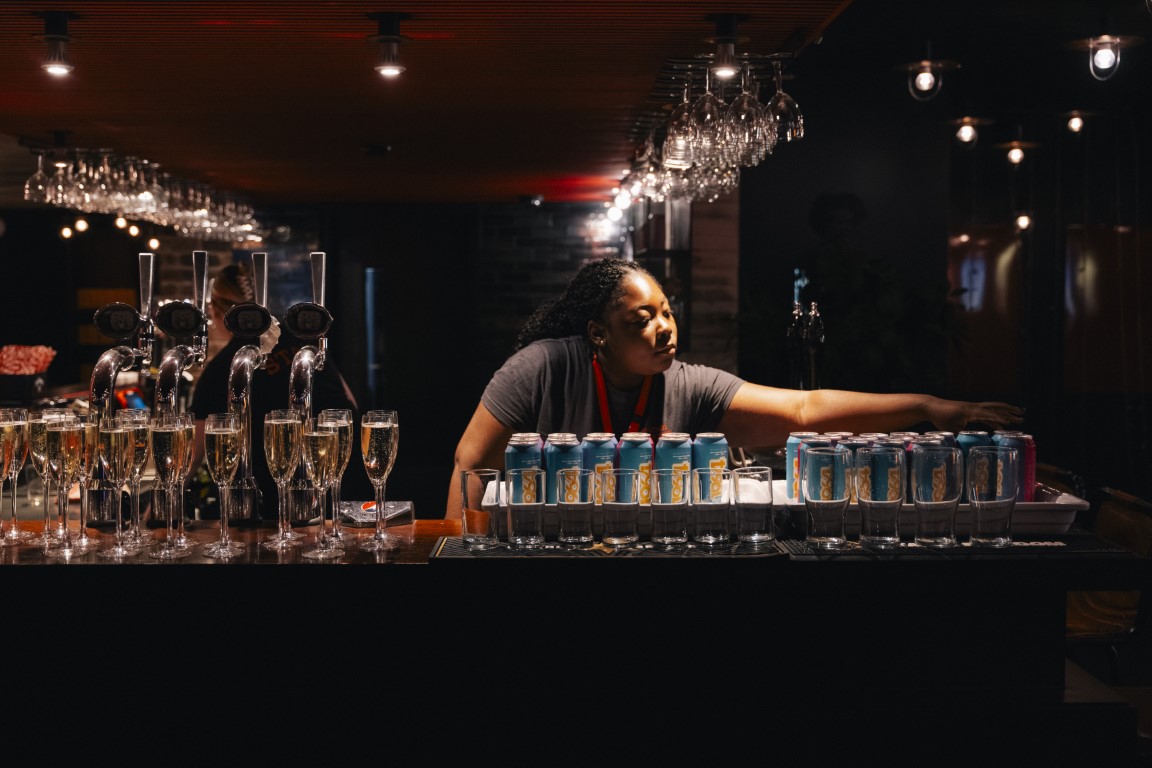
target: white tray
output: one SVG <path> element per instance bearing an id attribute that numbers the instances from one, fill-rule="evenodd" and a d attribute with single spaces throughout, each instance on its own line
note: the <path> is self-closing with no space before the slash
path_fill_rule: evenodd
<path id="1" fill-rule="evenodd" d="M 1089 509 L 1089 504 L 1086 500 L 1037 483 L 1034 502 L 1017 502 L 1013 510 L 1012 531 L 1014 536 L 1028 537 L 1066 534 L 1074 521 L 1077 513 Z M 802 515 L 792 519 L 799 521 L 799 529 L 805 528 L 805 508 L 803 503 L 786 498 L 786 480 L 773 480 L 774 506 L 778 507 L 783 503 L 791 515 Z M 901 535 L 914 536 L 914 505 L 905 503 L 901 508 Z M 968 503 L 961 503 L 957 509 L 956 524 L 956 534 L 967 535 L 970 519 L 970 511 Z M 859 534 L 859 507 L 851 503 L 846 516 L 846 533 L 851 537 Z"/>

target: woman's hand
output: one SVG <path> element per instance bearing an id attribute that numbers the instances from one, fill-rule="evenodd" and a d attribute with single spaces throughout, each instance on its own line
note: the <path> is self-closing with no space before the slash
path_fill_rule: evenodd
<path id="1" fill-rule="evenodd" d="M 1025 410 L 1018 406 L 1001 402 L 972 402 L 940 400 L 938 406 L 931 407 L 932 416 L 931 420 L 939 429 L 956 433 L 969 429 L 985 429 L 989 430 L 1002 429 L 1021 424 L 1024 420 Z"/>

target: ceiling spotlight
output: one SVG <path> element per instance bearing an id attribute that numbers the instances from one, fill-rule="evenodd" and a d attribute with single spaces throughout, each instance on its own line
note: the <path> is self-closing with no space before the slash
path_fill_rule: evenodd
<path id="1" fill-rule="evenodd" d="M 1085 118 L 1091 114 L 1080 110 L 1072 110 L 1064 115 L 1067 119 L 1066 126 L 1069 131 L 1073 133 L 1081 133 L 1085 126 Z"/>
<path id="2" fill-rule="evenodd" d="M 1014 221 L 1016 230 L 1019 234 L 1031 228 L 1032 224 L 1031 216 L 1027 212 L 1022 212 L 1017 214 Z"/>
<path id="3" fill-rule="evenodd" d="M 952 124 L 958 126 L 955 135 L 957 140 L 963 144 L 970 146 L 974 145 L 979 137 L 978 127 L 991 124 L 992 120 L 969 116 L 965 116 L 951 121 Z"/>
<path id="4" fill-rule="evenodd" d="M 411 18 L 410 14 L 399 12 L 381 12 L 367 14 L 368 17 L 378 22 L 378 33 L 367 38 L 371 42 L 380 43 L 380 54 L 375 70 L 387 78 L 394 78 L 400 75 L 406 68 L 400 63 L 399 52 L 399 45 L 409 39 L 399 33 L 400 22 Z"/>
<path id="5" fill-rule="evenodd" d="M 72 38 L 68 33 L 68 19 L 78 17 L 75 13 L 64 11 L 45 11 L 34 14 L 44 19 L 44 34 L 38 37 L 47 43 L 47 52 L 40 67 L 53 76 L 62 77 L 67 75 L 75 69 L 70 60 L 68 52 L 68 45 Z"/>
<path id="6" fill-rule="evenodd" d="M 1122 49 L 1133 47 L 1143 42 L 1143 38 L 1129 35 L 1124 36 L 1103 34 L 1095 37 L 1073 41 L 1068 44 L 1069 48 L 1080 50 L 1087 50 L 1089 55 L 1089 71 L 1095 80 L 1102 81 L 1110 79 L 1115 73 L 1119 67 Z"/>
<path id="7" fill-rule="evenodd" d="M 929 44 L 927 55 L 924 59 L 898 66 L 896 70 L 906 72 L 908 77 L 908 89 L 913 98 L 919 101 L 927 101 L 935 97 L 941 89 L 943 84 L 943 73 L 961 67 L 957 62 L 946 60 L 934 60 L 931 56 L 931 48 Z"/>
<path id="8" fill-rule="evenodd" d="M 747 38 L 736 38 L 736 25 L 748 17 L 740 14 L 724 13 L 726 14 L 710 14 L 705 18 L 716 23 L 716 33 L 715 37 L 705 39 L 706 42 L 715 43 L 717 47 L 710 66 L 711 74 L 717 78 L 724 80 L 734 77 L 740 70 L 740 66 L 736 59 L 735 46 L 736 42 L 744 42 Z"/>
<path id="9" fill-rule="evenodd" d="M 1018 139 L 1012 141 L 995 145 L 999 148 L 1007 150 L 1007 158 L 1012 165 L 1020 165 L 1026 157 L 1026 150 L 1032 149 L 1040 145 L 1034 142 Z"/>

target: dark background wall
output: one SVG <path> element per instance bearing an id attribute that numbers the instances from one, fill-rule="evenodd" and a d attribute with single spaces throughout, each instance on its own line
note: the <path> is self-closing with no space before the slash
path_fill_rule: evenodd
<path id="1" fill-rule="evenodd" d="M 914 102 L 890 67 L 862 66 L 886 49 L 893 64 L 922 56 L 923 35 L 911 38 L 874 3 L 849 8 L 842 20 L 854 34 L 832 36 L 806 53 L 785 86 L 805 112 L 807 135 L 742 174 L 738 198 L 695 206 L 696 230 L 708 232 L 707 242 L 694 242 L 688 268 L 739 297 L 727 327 L 693 343 L 692 355 L 734 354 L 737 373 L 761 383 L 784 384 L 788 372 L 782 348 L 794 268 L 824 258 L 847 265 L 879 264 L 897 280 L 888 293 L 856 289 L 824 306 L 830 348 L 868 332 L 882 341 L 848 347 L 882 350 L 877 360 L 828 370 L 825 385 L 920 391 L 964 399 L 1003 399 L 1025 404 L 1041 460 L 1079 472 L 1091 487 L 1107 485 L 1150 498 L 1150 281 L 1146 246 L 1149 118 L 1143 48 L 1125 52 L 1121 71 L 1108 83 L 1091 82 L 1081 56 L 1054 52 L 1042 62 L 1026 56 L 999 72 L 952 78 L 933 102 Z M 336 320 L 331 336 L 332 354 L 364 405 L 399 409 L 404 435 L 388 496 L 420 500 L 420 514 L 435 517 L 447 487 L 453 449 L 489 376 L 510 352 L 519 324 L 540 301 L 557 293 L 584 260 L 616 252 L 618 244 L 587 240 L 584 224 L 597 205 L 508 203 L 504 205 L 307 206 L 265 213 L 293 222 L 290 247 L 329 253 L 328 302 Z M 6 226 L 0 245 L 6 297 L 0 305 L 0 343 L 50 344 L 60 351 L 48 375 L 53 386 L 87 385 L 86 372 L 103 347 L 89 332 L 92 288 L 135 297 L 137 241 L 94 227 L 90 237 L 63 242 L 54 233 L 68 218 L 58 211 L 0 211 Z M 999 40 L 973 20 L 940 19 L 954 26 L 951 51 L 939 37 L 933 51 L 957 59 Z M 974 147 L 958 147 L 951 120 L 964 112 L 995 117 Z M 167 241 L 160 254 L 174 276 L 163 289 L 179 294 L 181 263 L 198 244 Z M 820 201 L 852 201 L 846 227 L 812 226 Z M 1038 145 L 1024 166 L 1014 170 L 1005 162 L 1003 143 L 1021 134 Z M 1083 134 L 1071 136 L 1063 128 L 1065 111 L 1076 106 L 1094 111 Z M 974 263 L 991 275 L 976 307 L 964 271 Z M 719 262 L 709 247 L 730 235 L 739 248 L 737 262 Z M 1030 206 L 1037 224 L 1028 232 L 1015 233 L 1010 218 L 1019 205 Z M 1017 39 L 1015 51 L 1043 30 L 997 28 L 995 36 Z M 366 275 L 374 269 L 374 315 L 367 315 Z M 1038 80 L 1050 77 L 1066 86 L 1049 88 Z"/>

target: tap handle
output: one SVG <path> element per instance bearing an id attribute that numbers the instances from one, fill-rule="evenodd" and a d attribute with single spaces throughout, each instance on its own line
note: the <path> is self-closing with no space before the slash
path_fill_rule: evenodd
<path id="1" fill-rule="evenodd" d="M 154 253 L 139 253 L 140 312 L 141 317 L 150 318 L 153 295 L 153 281 Z"/>
<path id="2" fill-rule="evenodd" d="M 194 275 L 193 286 L 193 302 L 197 309 L 203 314 L 206 310 L 208 275 L 207 265 L 208 257 L 207 251 L 193 251 L 193 271 Z"/>
<path id="3" fill-rule="evenodd" d="M 254 302 L 263 307 L 267 307 L 268 254 L 265 252 L 256 252 L 252 254 L 253 266 Z"/>
<path id="4" fill-rule="evenodd" d="M 310 254 L 312 270 L 313 298 L 314 303 L 322 307 L 325 305 L 326 273 L 326 252 L 313 252 Z"/>

